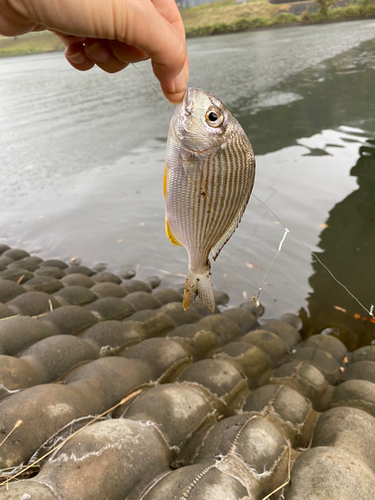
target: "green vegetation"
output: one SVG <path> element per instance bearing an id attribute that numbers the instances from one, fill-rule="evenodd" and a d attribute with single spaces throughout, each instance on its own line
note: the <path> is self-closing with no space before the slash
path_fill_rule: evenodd
<path id="1" fill-rule="evenodd" d="M 192 8 L 182 10 L 181 14 L 185 25 L 186 32 L 188 37 L 201 36 L 239 32 L 259 28 L 263 28 L 297 24 L 308 24 L 375 17 L 375 0 L 360 0 L 345 7 L 334 8 L 334 0 L 316 0 L 316 12 L 310 11 L 308 7 L 300 16 L 293 15 L 293 7 L 299 5 L 298 3 L 271 4 L 268 0 L 251 0 L 243 4 L 234 4 L 234 0 L 222 0 L 214 4 L 207 4 Z M 65 49 L 63 45 L 55 35 L 49 32 L 41 32 L 27 34 L 20 37 L 8 38 L 0 36 L 0 57 L 57 51 Z"/>
<path id="2" fill-rule="evenodd" d="M 360 0 L 345 7 L 334 8 L 334 0 L 316 0 L 319 12 L 311 12 L 307 9 L 302 15 L 297 16 L 292 13 L 293 5 L 299 5 L 290 3 L 280 4 L 271 4 L 266 0 L 260 0 L 250 1 L 245 4 L 234 4 L 228 0 L 220 2 L 183 10 L 182 15 L 188 37 L 230 33 L 251 30 L 251 29 L 296 24 L 306 24 L 375 17 L 375 5 L 374 0 Z"/>
<path id="3" fill-rule="evenodd" d="M 63 45 L 57 37 L 52 32 L 40 32 L 38 33 L 31 33 L 18 37 L 0 37 L 0 57 L 4 57 L 11 56 L 29 54 L 50 52 L 64 49 Z"/>

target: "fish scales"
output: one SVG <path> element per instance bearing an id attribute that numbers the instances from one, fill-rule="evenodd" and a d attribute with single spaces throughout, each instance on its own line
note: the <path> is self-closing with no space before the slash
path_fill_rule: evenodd
<path id="1" fill-rule="evenodd" d="M 199 89 L 188 89 L 183 101 L 176 109 L 171 122 L 168 140 L 164 182 L 164 192 L 166 204 L 166 232 L 172 243 L 186 248 L 189 258 L 189 267 L 184 294 L 184 305 L 185 309 L 199 296 L 213 312 L 215 308 L 211 279 L 209 256 L 210 250 L 215 261 L 223 247 L 238 226 L 249 199 L 254 182 L 255 170 L 255 161 L 251 145 L 241 126 L 221 102 L 209 94 Z"/>

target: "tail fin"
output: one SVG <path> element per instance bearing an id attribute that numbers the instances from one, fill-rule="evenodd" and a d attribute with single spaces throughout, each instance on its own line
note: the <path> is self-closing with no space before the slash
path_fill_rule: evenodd
<path id="1" fill-rule="evenodd" d="M 212 284 L 209 270 L 208 270 L 202 274 L 194 273 L 193 271 L 189 270 L 187 275 L 183 298 L 183 306 L 185 311 L 195 300 L 197 295 L 213 313 L 215 309 L 215 303 Z"/>

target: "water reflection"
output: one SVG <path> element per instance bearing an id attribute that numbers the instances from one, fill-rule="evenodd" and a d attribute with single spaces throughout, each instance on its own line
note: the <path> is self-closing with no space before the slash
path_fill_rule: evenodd
<path id="1" fill-rule="evenodd" d="M 375 132 L 375 90 L 374 79 L 375 57 L 375 39 L 363 43 L 333 58 L 327 59 L 276 85 L 272 90 L 258 94 L 255 98 L 237 100 L 231 108 L 234 115 L 238 118 L 252 142 L 257 155 L 264 154 L 294 145 L 302 137 L 310 137 L 326 129 L 334 129 L 344 125 L 348 125 Z"/>
<path id="2" fill-rule="evenodd" d="M 357 177 L 359 187 L 331 210 L 326 223 L 328 227 L 322 231 L 319 246 L 322 250 L 318 255 L 334 274 L 341 275 L 344 283 L 353 294 L 368 308 L 375 303 L 375 158 L 375 139 L 367 141 L 359 150 L 360 156 L 350 175 Z M 308 296 L 309 320 L 305 312 L 305 334 L 316 333 L 327 327 L 340 328 L 340 337 L 351 350 L 375 340 L 375 324 L 371 323 L 368 316 L 359 305 L 344 289 L 334 282 L 329 274 L 315 259 L 313 263 L 314 273 L 309 280 L 313 292 Z M 345 312 L 334 308 L 341 307 Z"/>

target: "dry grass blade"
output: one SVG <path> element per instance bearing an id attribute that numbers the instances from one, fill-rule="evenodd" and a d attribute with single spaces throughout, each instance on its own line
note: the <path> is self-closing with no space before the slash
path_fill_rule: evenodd
<path id="1" fill-rule="evenodd" d="M 19 315 L 21 314 L 18 314 L 4 318 L 1 318 L 0 321 L 2 321 L 10 319 L 17 317 L 21 316 Z"/>
<path id="2" fill-rule="evenodd" d="M 262 500 L 266 500 L 269 498 L 275 493 L 283 488 L 289 483 L 291 478 L 290 474 L 291 468 L 291 446 L 289 442 L 288 445 L 288 473 L 287 480 L 281 485 L 275 489 L 270 493 L 266 496 L 262 498 Z"/>
<path id="3" fill-rule="evenodd" d="M 102 413 L 72 434 L 66 439 L 61 443 L 56 446 L 50 450 L 45 454 L 34 462 L 23 469 L 18 473 L 4 481 L 0 485 L 0 486 L 7 485 L 11 479 L 15 479 L 29 469 L 34 466 L 39 462 L 43 460 L 52 453 L 62 446 L 68 441 L 87 427 L 92 424 L 99 419 L 123 404 L 124 404 L 142 392 L 142 389 L 138 389 L 124 398 L 118 403 Z M 17 422 L 16 422 L 15 426 L 11 432 L 16 428 Z M 9 433 L 7 437 L 11 434 Z M 23 421 L 17 421 L 22 422 Z"/>
<path id="4" fill-rule="evenodd" d="M 14 427 L 12 429 L 6 436 L 2 441 L 0 444 L 0 448 L 4 443 L 10 436 L 14 431 L 17 428 L 21 425 L 22 425 L 23 421 L 22 420 L 18 420 L 14 425 Z"/>

